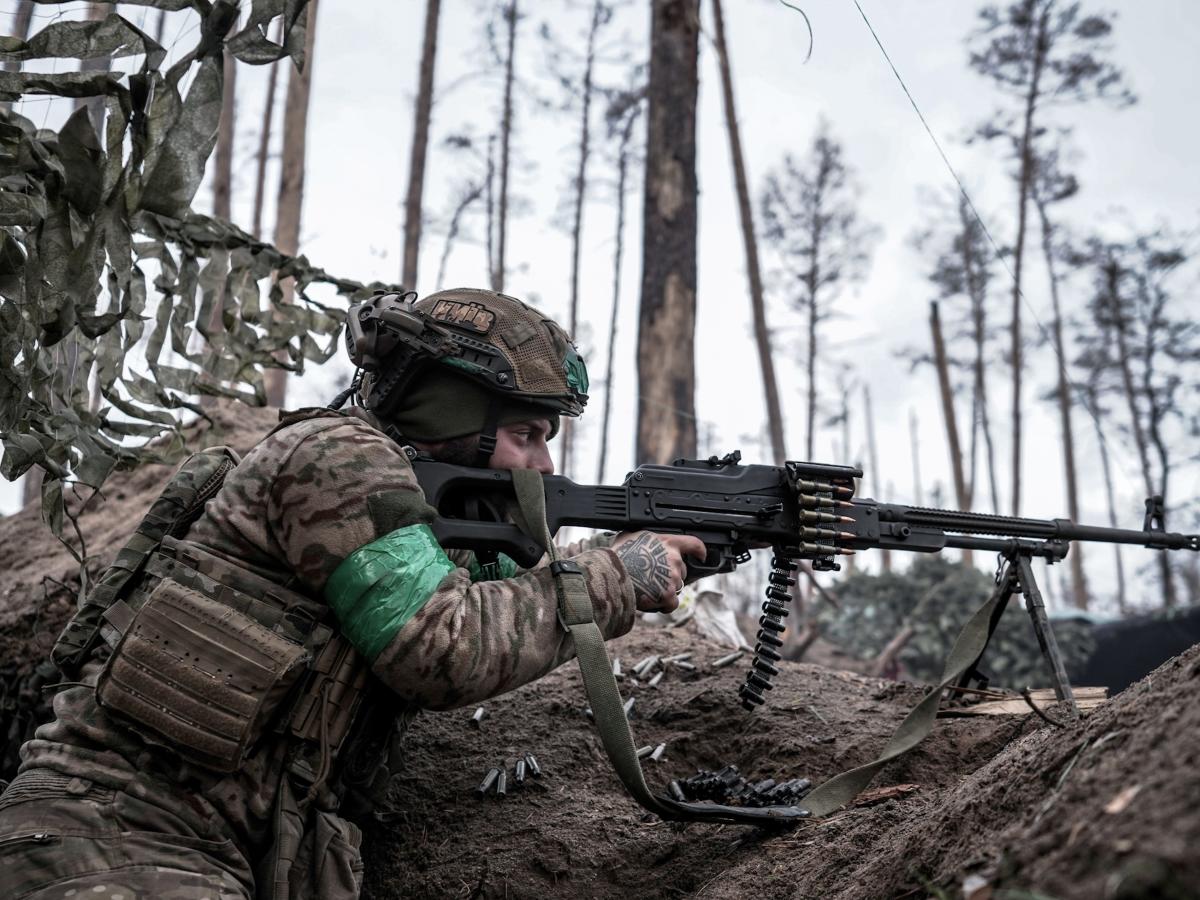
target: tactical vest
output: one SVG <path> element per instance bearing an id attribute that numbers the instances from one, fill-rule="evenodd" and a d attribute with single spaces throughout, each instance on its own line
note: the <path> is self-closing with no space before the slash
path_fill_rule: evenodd
<path id="1" fill-rule="evenodd" d="M 95 689 L 98 704 L 141 738 L 218 774 L 236 772 L 249 754 L 268 736 L 289 740 L 288 770 L 310 787 L 309 800 L 331 782 L 336 761 L 353 770 L 360 794 L 367 794 L 398 710 L 355 649 L 330 626 L 328 606 L 311 596 L 283 587 L 184 538 L 240 459 L 227 447 L 210 447 L 191 456 L 178 469 L 113 562 L 98 579 L 52 649 L 52 658 L 67 678 L 77 677 L 83 664 L 95 654 L 106 660 Z M 283 420 L 278 428 L 315 415 L 311 413 Z"/>

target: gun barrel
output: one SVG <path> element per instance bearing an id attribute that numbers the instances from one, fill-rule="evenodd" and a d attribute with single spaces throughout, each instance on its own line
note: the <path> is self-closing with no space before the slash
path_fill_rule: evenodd
<path id="1" fill-rule="evenodd" d="M 1139 545 L 1154 549 L 1183 549 L 1200 550 L 1200 536 L 1150 530 L 1119 529 L 1076 524 L 1066 519 L 1047 520 L 889 504 L 875 504 L 880 523 L 896 523 L 913 527 L 965 534 L 1042 540 L 1083 541 Z M 855 504 L 870 504 L 874 501 L 856 501 Z"/>

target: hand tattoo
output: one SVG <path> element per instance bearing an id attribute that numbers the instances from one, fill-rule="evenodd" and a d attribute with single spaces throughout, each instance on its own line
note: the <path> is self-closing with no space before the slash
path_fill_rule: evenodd
<path id="1" fill-rule="evenodd" d="M 643 533 L 617 547 L 615 551 L 633 581 L 635 600 L 640 604 L 647 600 L 657 606 L 661 604 L 661 597 L 670 590 L 672 575 L 666 548 L 661 540 L 649 533 Z"/>

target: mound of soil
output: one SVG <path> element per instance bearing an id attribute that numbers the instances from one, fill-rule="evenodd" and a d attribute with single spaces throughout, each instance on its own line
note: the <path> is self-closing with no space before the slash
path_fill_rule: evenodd
<path id="1" fill-rule="evenodd" d="M 406 771 L 396 785 L 393 814 L 367 830 L 367 896 L 377 899 L 412 896 L 765 897 L 840 898 L 1200 898 L 1200 703 L 1200 648 L 1195 646 L 1077 723 L 1056 727 L 1032 716 L 947 718 L 920 748 L 882 771 L 873 787 L 886 789 L 831 817 L 781 832 L 739 827 L 666 824 L 644 813 L 623 793 L 590 722 L 576 664 L 485 705 L 487 714 L 476 728 L 471 709 L 420 716 L 408 734 Z M 652 785 L 734 763 L 746 777 L 823 779 L 873 758 L 923 688 L 808 664 L 783 663 L 767 707 L 751 714 L 739 708 L 735 695 L 747 663 L 713 671 L 709 664 L 727 650 L 688 630 L 641 627 L 609 647 L 629 667 L 644 656 L 691 652 L 695 672 L 672 667 L 655 688 L 625 679 L 621 692 L 636 699 L 631 719 L 639 744 L 667 744 L 662 760 L 644 763 Z M 46 711 L 40 687 L 54 676 L 39 665 L 73 606 L 79 583 L 77 563 L 41 523 L 36 509 L 0 519 L 0 778 L 12 777 L 17 749 Z M 103 500 L 87 507 L 81 522 L 94 575 L 127 537 L 170 473 L 167 467 L 150 466 L 111 477 Z M 192 428 L 195 444 L 227 443 L 244 451 L 275 423 L 273 411 L 217 407 L 213 425 Z M 475 795 L 486 770 L 528 752 L 536 755 L 544 773 L 500 798 Z"/>
<path id="2" fill-rule="evenodd" d="M 666 824 L 643 813 L 623 792 L 584 713 L 583 687 L 573 662 L 542 680 L 489 703 L 480 727 L 472 727 L 471 710 L 423 715 L 409 732 L 407 777 L 396 799 L 401 817 L 374 830 L 368 842 L 368 894 L 374 898 L 418 896 L 653 896 L 855 898 L 962 896 L 962 883 L 1033 892 L 1009 897 L 1200 897 L 1200 777 L 1198 773 L 1200 646 L 1173 661 L 1078 724 L 1056 729 L 1032 716 L 945 718 L 920 748 L 886 768 L 873 783 L 886 798 L 780 833 L 741 827 Z M 644 763 L 653 785 L 734 763 L 746 777 L 823 779 L 872 758 L 921 693 L 921 688 L 803 664 L 785 664 L 767 707 L 749 715 L 736 702 L 739 666 L 712 672 L 706 665 L 727 651 L 685 630 L 639 629 L 608 647 L 628 665 L 646 655 L 693 651 L 696 673 L 673 670 L 654 688 L 623 683 L 623 695 L 636 697 L 632 722 L 638 744 L 668 744 L 661 763 Z M 507 762 L 511 778 L 506 798 L 475 795 L 487 768 Z M 535 753 L 546 774 L 518 789 L 511 784 L 512 762 L 525 751 Z"/>

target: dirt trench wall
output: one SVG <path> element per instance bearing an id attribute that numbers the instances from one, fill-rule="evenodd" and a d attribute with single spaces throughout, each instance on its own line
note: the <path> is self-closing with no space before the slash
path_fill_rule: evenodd
<path id="1" fill-rule="evenodd" d="M 1033 717 L 943 718 L 926 744 L 881 772 L 874 786 L 917 784 L 914 792 L 776 834 L 732 826 L 669 825 L 644 814 L 624 795 L 585 716 L 582 688 L 572 662 L 543 680 L 490 703 L 480 729 L 470 726 L 470 710 L 423 716 L 410 733 L 407 775 L 398 797 L 399 819 L 369 834 L 368 896 L 635 897 L 957 898 L 972 875 L 1000 891 L 995 898 L 1200 898 L 1200 740 L 1200 650 L 1197 646 L 1077 724 L 1055 728 Z M 627 665 L 648 654 L 693 651 L 701 671 L 669 674 L 655 689 L 623 685 L 623 694 L 636 696 L 634 727 L 638 744 L 668 743 L 664 763 L 645 763 L 652 784 L 733 762 L 748 776 L 825 778 L 872 758 L 921 692 L 918 688 L 805 665 L 785 665 L 766 709 L 748 715 L 736 704 L 737 666 L 713 674 L 702 667 L 724 650 L 681 631 L 639 630 L 609 646 Z M 542 780 L 499 799 L 474 796 L 486 768 L 534 751 L 547 771 Z"/>
<path id="2" fill-rule="evenodd" d="M 14 514 L 0 517 L 0 780 L 12 779 L 17 767 L 19 747 L 49 715 L 51 694 L 42 689 L 59 678 L 47 658 L 55 639 L 74 610 L 80 585 L 79 564 L 43 522 L 36 503 Z M 113 473 L 103 486 L 102 494 L 88 502 L 79 521 L 85 540 L 89 576 L 94 578 L 112 558 L 134 529 L 173 471 L 174 466 L 144 465 L 135 470 Z M 210 409 L 211 422 L 200 421 L 185 430 L 188 446 L 195 448 L 225 443 L 243 454 L 277 423 L 278 411 L 221 403 Z M 68 524 L 64 533 L 72 534 Z"/>

